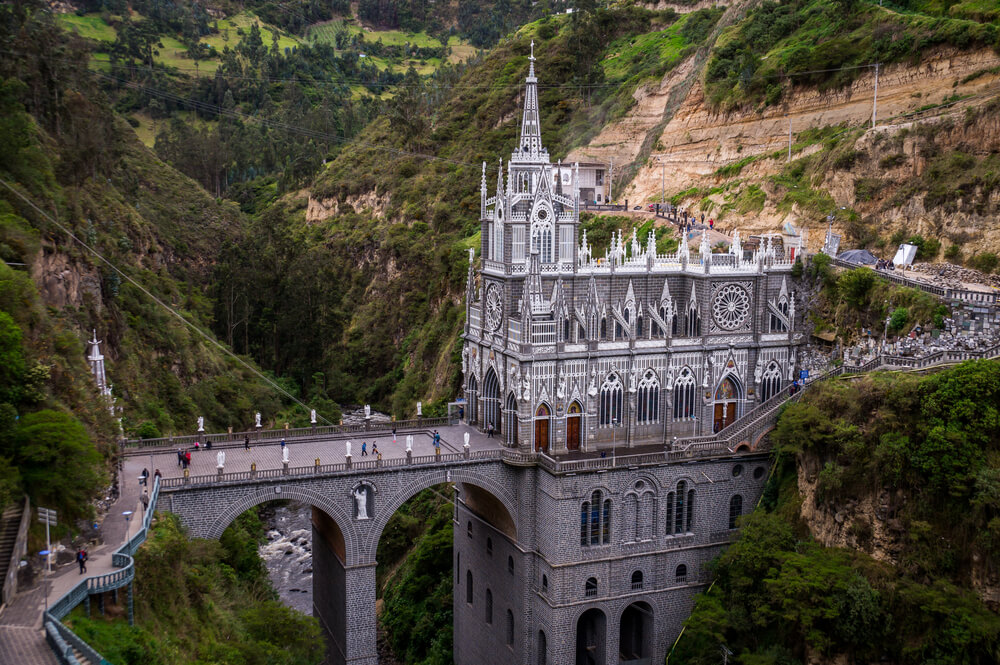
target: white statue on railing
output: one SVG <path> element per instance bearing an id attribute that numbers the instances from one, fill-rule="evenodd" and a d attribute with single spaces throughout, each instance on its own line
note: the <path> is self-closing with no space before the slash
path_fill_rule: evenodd
<path id="1" fill-rule="evenodd" d="M 224 451 L 219 451 L 217 454 L 217 469 L 223 469 L 225 464 L 225 460 L 226 456 Z"/>
<path id="2" fill-rule="evenodd" d="M 413 436 L 411 435 L 407 435 L 406 440 L 406 452 L 412 452 Z"/>
<path id="3" fill-rule="evenodd" d="M 365 404 L 364 407 L 364 415 L 365 419 L 370 419 L 371 417 L 371 408 L 369 404 Z"/>
<path id="4" fill-rule="evenodd" d="M 346 457 L 349 458 L 351 457 L 351 441 L 349 440 L 345 442 L 346 452 Z"/>
<path id="5" fill-rule="evenodd" d="M 315 409 L 311 409 L 310 416 L 310 422 L 313 426 L 317 423 L 317 414 Z"/>
<path id="6" fill-rule="evenodd" d="M 200 433 L 204 432 L 204 418 L 200 416 L 199 416 L 197 420 L 197 431 Z"/>
<path id="7" fill-rule="evenodd" d="M 255 427 L 259 429 L 262 427 L 261 420 L 261 413 L 256 411 L 255 416 Z"/>
<path id="8" fill-rule="evenodd" d="M 356 506 L 356 516 L 358 520 L 365 520 L 369 519 L 367 508 L 367 488 L 363 486 L 359 486 L 353 493 Z"/>
<path id="9" fill-rule="evenodd" d="M 282 461 L 285 465 L 289 463 L 289 448 L 288 446 L 284 446 L 282 450 Z"/>

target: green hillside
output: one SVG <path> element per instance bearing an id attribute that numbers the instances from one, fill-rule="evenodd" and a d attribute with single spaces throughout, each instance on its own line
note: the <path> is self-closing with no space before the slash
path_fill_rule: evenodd
<path id="1" fill-rule="evenodd" d="M 986 580 L 996 576 L 1000 562 L 1000 413 L 1000 362 L 978 360 L 926 377 L 891 374 L 825 383 L 785 410 L 773 435 L 777 453 L 774 474 L 765 492 L 763 506 L 743 519 L 740 539 L 716 561 L 714 588 L 700 596 L 670 662 L 697 665 L 718 663 L 720 645 L 726 645 L 740 663 L 863 662 L 988 664 L 1000 659 L 1000 618 L 982 598 L 989 595 Z M 810 529 L 821 528 L 837 514 L 845 523 L 851 547 L 825 547 Z M 808 510 L 819 515 L 810 522 L 802 517 Z M 800 493 L 803 486 L 815 492 L 811 499 Z"/>

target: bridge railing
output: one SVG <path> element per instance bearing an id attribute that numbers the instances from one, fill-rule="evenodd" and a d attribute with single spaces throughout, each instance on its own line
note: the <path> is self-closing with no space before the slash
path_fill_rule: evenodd
<path id="1" fill-rule="evenodd" d="M 666 445 L 662 452 L 612 455 L 603 457 L 573 460 L 557 460 L 545 453 L 523 452 L 507 448 L 431 455 L 374 459 L 320 465 L 228 472 L 206 475 L 159 479 L 163 488 L 170 489 L 223 483 L 321 475 L 415 466 L 450 465 L 491 460 L 501 460 L 508 464 L 523 466 L 538 465 L 554 473 L 562 473 L 630 467 L 710 457 L 733 455 L 741 444 L 748 442 L 754 445 L 761 434 L 773 428 L 782 409 L 787 403 L 798 401 L 811 385 L 835 376 L 873 371 L 882 368 L 920 368 L 971 359 L 1000 356 L 1000 344 L 983 351 L 941 351 L 922 358 L 881 355 L 860 366 L 841 366 L 815 376 L 802 388 L 790 396 L 787 391 L 779 392 L 715 435 L 679 439 Z"/>
<path id="2" fill-rule="evenodd" d="M 112 563 L 117 569 L 107 573 L 85 577 L 71 589 L 49 606 L 43 617 L 47 642 L 62 665 L 79 665 L 72 649 L 78 650 L 92 665 L 111 664 L 61 621 L 78 605 L 90 595 L 122 588 L 132 583 L 135 575 L 134 553 L 147 538 L 160 490 L 162 478 L 155 477 L 149 503 L 142 520 L 141 529 L 112 554 Z M 129 596 L 129 622 L 132 623 L 132 600 Z"/>
<path id="3" fill-rule="evenodd" d="M 125 450 L 155 447 L 191 447 L 196 441 L 202 443 L 242 445 L 247 435 L 253 441 L 289 439 L 319 437 L 325 437 L 362 432 L 386 432 L 396 428 L 397 432 L 419 430 L 450 425 L 453 421 L 447 417 L 435 417 L 383 422 L 368 421 L 363 424 L 321 426 L 285 429 L 251 430 L 228 433 L 207 433 L 146 439 L 124 439 L 121 445 Z"/>
<path id="4" fill-rule="evenodd" d="M 877 270 L 877 274 L 887 280 L 898 285 L 921 290 L 947 300 L 957 300 L 987 307 L 997 306 L 999 293 L 995 291 L 982 291 L 967 289 L 958 289 L 940 286 L 906 276 L 895 271 Z M 862 267 L 871 267 L 852 263 L 835 257 L 831 257 L 831 263 L 836 266 L 848 269 L 856 269 Z"/>

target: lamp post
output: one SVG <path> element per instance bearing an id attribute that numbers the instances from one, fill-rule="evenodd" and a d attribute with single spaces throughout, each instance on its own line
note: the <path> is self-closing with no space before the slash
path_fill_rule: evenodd
<path id="1" fill-rule="evenodd" d="M 48 588 L 49 584 L 48 580 L 44 578 L 44 569 L 43 571 L 43 584 L 45 588 L 44 599 L 44 604 L 43 623 L 44 621 L 44 617 L 48 612 L 47 608 L 48 592 Z M 49 561 L 50 550 L 43 550 L 39 552 L 39 556 L 43 556 L 47 566 Z"/>

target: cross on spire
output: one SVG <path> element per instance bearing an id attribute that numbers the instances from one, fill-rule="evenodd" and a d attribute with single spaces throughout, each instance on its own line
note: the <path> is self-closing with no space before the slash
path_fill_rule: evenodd
<path id="1" fill-rule="evenodd" d="M 530 46 L 531 50 L 529 58 L 529 72 L 527 77 L 520 140 L 520 150 L 535 157 L 542 150 L 538 104 L 537 83 L 534 68 L 535 57 L 533 53 L 533 39 Z"/>

